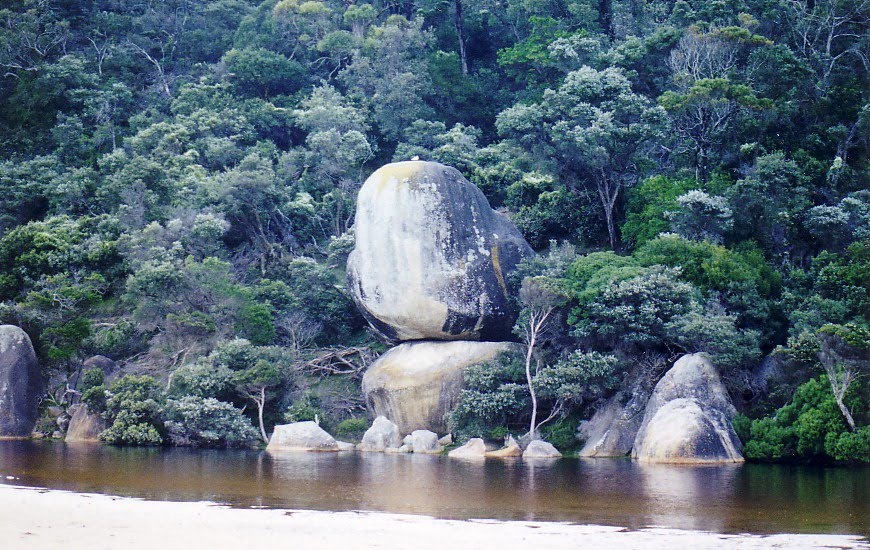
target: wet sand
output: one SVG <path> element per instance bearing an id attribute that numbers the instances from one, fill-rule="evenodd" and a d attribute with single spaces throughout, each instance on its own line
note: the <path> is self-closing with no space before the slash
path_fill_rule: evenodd
<path id="1" fill-rule="evenodd" d="M 823 534 L 730 535 L 660 528 L 629 530 L 616 527 L 549 522 L 478 520 L 463 521 L 436 519 L 426 516 L 392 514 L 375 512 L 329 512 L 321 511 L 229 508 L 206 502 L 168 502 L 4 485 L 0 485 L 0 538 L 4 549 L 81 548 L 93 549 L 258 548 L 340 548 L 421 549 L 519 547 L 540 549 L 591 548 L 630 548 L 642 550 L 668 548 L 716 549 L 817 548 L 870 548 L 866 540 L 856 536 Z"/>

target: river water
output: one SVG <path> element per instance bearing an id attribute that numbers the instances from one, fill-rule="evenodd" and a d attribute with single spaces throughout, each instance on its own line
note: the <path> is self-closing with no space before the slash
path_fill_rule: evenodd
<path id="1" fill-rule="evenodd" d="M 273 455 L 260 451 L 116 448 L 107 446 L 38 441 L 0 441 L 0 483 L 176 501 L 206 500 L 235 506 L 344 511 L 359 510 L 417 514 L 456 519 L 480 518 L 561 521 L 638 528 L 656 526 L 730 533 L 814 532 L 867 535 L 870 530 L 870 468 L 830 468 L 749 464 L 722 466 L 644 465 L 625 459 L 500 460 L 469 462 L 440 456 L 367 453 L 291 453 Z"/>

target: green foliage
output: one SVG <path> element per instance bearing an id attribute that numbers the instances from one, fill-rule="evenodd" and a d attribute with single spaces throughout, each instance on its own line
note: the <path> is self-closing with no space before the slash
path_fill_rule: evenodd
<path id="1" fill-rule="evenodd" d="M 761 461 L 811 461 L 870 462 L 870 446 L 866 445 L 870 432 L 866 424 L 868 419 L 868 387 L 866 383 L 854 385 L 846 399 L 856 417 L 856 421 L 863 422 L 856 432 L 851 432 L 835 400 L 829 383 L 824 375 L 804 383 L 797 389 L 791 402 L 780 409 L 773 416 L 755 420 L 739 416 L 734 421 L 735 429 L 744 443 L 744 455 L 748 460 Z"/>
<path id="2" fill-rule="evenodd" d="M 244 417 L 241 411 L 228 403 L 222 402 L 210 397 L 185 396 L 179 399 L 168 399 L 164 413 L 166 433 L 173 445 L 203 447 L 242 447 L 249 446 L 257 440 L 258 435 L 248 419 Z"/>
<path id="3" fill-rule="evenodd" d="M 335 429 L 336 436 L 347 438 L 360 439 L 368 428 L 369 426 L 369 422 L 367 418 L 348 418 L 338 423 Z"/>
<path id="4" fill-rule="evenodd" d="M 317 397 L 310 393 L 305 393 L 302 397 L 296 400 L 284 413 L 283 417 L 284 421 L 289 423 L 305 421 L 314 421 L 316 417 L 319 419 L 324 416 L 322 412 L 318 407 Z M 354 427 L 352 423 L 350 427 Z"/>
<path id="5" fill-rule="evenodd" d="M 670 231 L 671 225 L 668 217 L 670 213 L 676 211 L 678 206 L 677 198 L 683 194 L 695 188 L 697 183 L 692 179 L 675 180 L 662 176 L 654 176 L 647 179 L 637 186 L 629 190 L 626 206 L 626 218 L 621 230 L 624 240 L 639 246 L 665 232 Z"/>
<path id="6" fill-rule="evenodd" d="M 162 428 L 163 430 L 162 408 L 165 397 L 162 389 L 152 377 L 145 375 L 141 376 L 127 375 L 112 384 L 106 394 L 106 417 L 108 428 L 100 434 L 100 439 L 108 443 L 118 445 L 159 445 L 163 443 Z"/>

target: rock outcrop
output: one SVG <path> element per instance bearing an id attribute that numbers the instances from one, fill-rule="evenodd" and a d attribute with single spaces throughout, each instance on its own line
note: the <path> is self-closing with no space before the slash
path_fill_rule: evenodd
<path id="1" fill-rule="evenodd" d="M 21 328 L 11 325 L 0 325 L 0 437 L 27 437 L 31 435 L 38 417 L 38 401 L 42 388 L 41 377 L 37 360 L 30 338 Z"/>
<path id="2" fill-rule="evenodd" d="M 390 342 L 431 339 L 440 340 L 497 340 L 509 338 L 517 313 L 512 306 L 506 281 L 508 273 L 525 257 L 534 253 L 514 225 L 506 218 L 492 210 L 482 192 L 455 169 L 434 162 L 410 161 L 386 165 L 371 175 L 359 191 L 355 227 L 356 244 L 348 260 L 348 280 L 354 299 L 373 328 Z"/>
<path id="3" fill-rule="evenodd" d="M 635 440 L 631 456 L 636 459 L 649 462 L 700 463 L 739 462 L 743 461 L 741 453 L 742 446 L 731 424 L 736 411 L 715 368 L 705 354 L 688 354 L 679 359 L 657 384 L 649 400 L 642 423 Z"/>
<path id="4" fill-rule="evenodd" d="M 362 387 L 370 410 L 376 415 L 385 416 L 397 424 L 400 432 L 406 434 L 419 429 L 424 429 L 444 433 L 446 429 L 446 417 L 457 404 L 459 395 L 464 383 L 464 370 L 469 366 L 492 360 L 501 353 L 517 352 L 517 346 L 511 343 L 455 341 L 443 342 L 413 342 L 402 344 L 391 349 L 370 366 L 363 377 Z"/>
<path id="5" fill-rule="evenodd" d="M 646 406 L 651 392 L 650 384 L 641 383 L 634 384 L 630 391 L 621 391 L 607 401 L 602 407 L 597 410 L 590 420 L 581 423 L 578 427 L 578 437 L 586 442 L 578 454 L 583 457 L 618 457 L 630 455 L 638 431 L 642 423 Z"/>
<path id="6" fill-rule="evenodd" d="M 398 448 L 402 443 L 402 439 L 397 425 L 384 416 L 378 416 L 374 421 L 372 425 L 365 433 L 358 447 L 359 450 L 367 452 L 383 452 L 390 448 Z"/>
<path id="7" fill-rule="evenodd" d="M 322 451 L 333 452 L 342 450 L 337 441 L 313 421 L 305 421 L 282 425 L 276 425 L 266 449 L 268 451 Z"/>
<path id="8" fill-rule="evenodd" d="M 541 440 L 533 440 L 528 445 L 522 455 L 524 459 L 531 458 L 559 458 L 563 456 L 553 445 L 548 442 Z"/>
<path id="9" fill-rule="evenodd" d="M 84 371 L 95 368 L 99 368 L 106 377 L 113 373 L 116 368 L 116 363 L 111 359 L 102 355 L 95 355 L 85 360 L 82 365 Z"/>
<path id="10" fill-rule="evenodd" d="M 99 414 L 90 412 L 88 408 L 83 402 L 70 407 L 71 416 L 65 438 L 65 442 L 99 442 L 99 435 L 106 428 L 104 419 Z"/>
<path id="11" fill-rule="evenodd" d="M 413 453 L 432 454 L 437 454 L 441 452 L 441 446 L 437 434 L 428 430 L 415 430 L 404 438 L 403 444 L 408 446 Z"/>
<path id="12" fill-rule="evenodd" d="M 475 459 L 484 459 L 487 452 L 485 442 L 480 438 L 472 438 L 465 444 L 449 452 L 448 456 L 452 458 Z"/>

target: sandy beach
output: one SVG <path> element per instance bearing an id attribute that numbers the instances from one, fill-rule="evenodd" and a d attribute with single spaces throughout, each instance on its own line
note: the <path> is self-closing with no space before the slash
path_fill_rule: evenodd
<path id="1" fill-rule="evenodd" d="M 81 548 L 95 549 L 244 548 L 412 548 L 419 549 L 521 547 L 539 549 L 590 548 L 673 549 L 688 548 L 696 550 L 720 548 L 746 550 L 768 548 L 808 549 L 813 548 L 870 549 L 870 544 L 856 536 L 815 534 L 732 535 L 654 528 L 631 531 L 617 527 L 560 523 L 481 520 L 464 521 L 444 520 L 421 516 L 366 512 L 334 512 L 299 510 L 235 509 L 204 502 L 168 502 L 0 485 L 0 540 L 4 549 Z"/>

